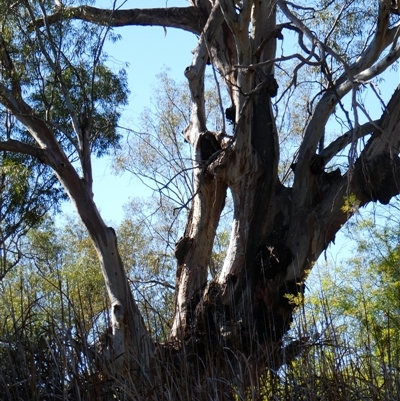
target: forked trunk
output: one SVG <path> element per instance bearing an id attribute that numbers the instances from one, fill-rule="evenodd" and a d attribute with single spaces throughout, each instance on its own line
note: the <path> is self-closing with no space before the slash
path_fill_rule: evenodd
<path id="1" fill-rule="evenodd" d="M 240 372 L 248 372 L 240 380 L 246 385 L 254 384 L 267 367 L 274 370 L 295 357 L 299 351 L 300 341 L 284 345 L 283 338 L 292 321 L 294 308 L 303 297 L 305 277 L 319 256 L 334 239 L 336 233 L 353 213 L 343 207 L 349 193 L 356 195 L 360 206 L 373 199 L 361 182 L 365 182 L 365 160 L 361 159 L 347 175 L 338 170 L 326 172 L 325 167 L 330 157 L 328 149 L 317 156 L 317 148 L 329 117 L 342 97 L 351 90 L 351 85 L 339 79 L 339 89 L 325 91 L 306 132 L 297 163 L 293 165 L 293 186 L 287 188 L 278 179 L 279 142 L 271 100 L 277 93 L 277 84 L 274 77 L 275 41 L 281 34 L 275 20 L 275 2 L 240 2 L 240 13 L 229 2 L 219 1 L 210 12 L 191 66 L 186 70 L 193 101 L 191 122 L 184 135 L 195 149 L 195 172 L 194 199 L 185 234 L 177 244 L 176 253 L 178 262 L 176 308 L 171 340 L 176 341 L 186 354 L 193 355 L 196 375 L 205 378 L 220 368 L 219 378 L 231 380 Z M 231 93 L 235 127 L 233 138 L 208 131 L 205 124 L 203 88 L 204 69 L 208 57 L 219 70 Z M 223 201 L 227 188 L 231 190 L 234 207 L 234 213 L 229 246 L 223 267 L 218 277 L 208 282 L 207 270 Z M 394 194 L 393 179 L 398 173 L 398 160 L 387 158 L 385 170 L 392 183 L 390 192 Z M 371 161 L 371 174 L 378 164 Z M 212 151 L 206 152 L 206 145 L 211 145 Z M 382 14 L 387 15 L 388 9 L 382 8 Z"/>

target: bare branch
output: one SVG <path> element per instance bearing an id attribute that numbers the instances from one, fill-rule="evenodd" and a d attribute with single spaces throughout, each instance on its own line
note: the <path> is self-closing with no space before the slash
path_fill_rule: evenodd
<path id="1" fill-rule="evenodd" d="M 142 9 L 112 10 L 102 9 L 85 5 L 78 7 L 61 9 L 47 17 L 47 24 L 53 24 L 63 19 L 76 19 L 113 27 L 130 26 L 156 26 L 176 28 L 191 32 L 195 34 L 200 34 L 202 27 L 202 18 L 194 7 L 174 7 L 164 8 Z M 45 24 L 45 20 L 42 18 L 35 21 L 34 26 L 42 28 Z"/>
<path id="2" fill-rule="evenodd" d="M 287 2 L 282 0 L 278 0 L 277 3 L 280 7 L 285 16 L 299 29 L 302 31 L 305 36 L 309 39 L 311 43 L 319 48 L 320 52 L 320 57 L 324 62 L 325 58 L 326 46 L 316 37 L 306 25 L 289 10 L 287 6 Z"/>
<path id="3" fill-rule="evenodd" d="M 43 161 L 44 157 L 45 150 L 38 147 L 34 146 L 12 139 L 7 139 L 9 140 L 0 142 L 0 150 L 4 151 L 8 151 L 16 153 L 20 153 L 30 155 L 34 157 Z"/>
<path id="4" fill-rule="evenodd" d="M 327 146 L 319 155 L 320 159 L 321 157 L 325 166 L 334 156 L 335 156 L 354 140 L 353 130 L 351 130 L 339 137 Z M 372 122 L 368 122 L 359 127 L 357 131 L 357 135 L 356 139 L 359 139 L 373 132 L 377 127 L 378 121 L 374 121 Z"/>
<path id="5" fill-rule="evenodd" d="M 389 27 L 389 18 L 390 10 L 386 5 L 384 1 L 379 1 L 379 7 L 378 18 L 374 37 L 369 45 L 358 58 L 355 63 L 350 66 L 350 69 L 353 75 L 358 73 L 364 69 L 368 68 L 378 60 L 384 49 L 392 43 L 398 28 L 398 24 L 390 30 Z M 341 83 L 350 77 L 348 77 L 345 72 L 337 81 L 337 83 Z"/>
<path id="6" fill-rule="evenodd" d="M 262 40 L 257 49 L 255 53 L 256 60 L 260 58 L 259 57 L 262 52 L 263 48 L 267 45 L 269 41 L 276 38 L 283 40 L 282 29 L 286 27 L 290 29 L 290 24 L 286 23 L 287 24 L 281 24 L 277 25 L 275 29 L 270 32 L 269 35 Z"/>
<path id="7" fill-rule="evenodd" d="M 395 62 L 399 59 L 400 55 L 400 45 L 390 51 L 385 57 L 380 60 L 374 65 L 366 69 L 358 74 L 354 77 L 355 82 L 360 83 L 364 83 L 380 74 L 384 71 Z"/>
<path id="8" fill-rule="evenodd" d="M 167 288 L 171 290 L 175 290 L 175 286 L 166 281 L 162 280 L 150 280 L 132 279 L 128 279 L 131 283 L 135 284 L 146 285 L 150 285 L 155 286 L 153 285 L 161 286 Z"/>
<path id="9" fill-rule="evenodd" d="M 273 64 L 284 61 L 292 60 L 296 58 L 300 60 L 302 65 L 306 65 L 317 66 L 321 65 L 321 62 L 314 62 L 310 61 L 312 54 L 306 58 L 300 54 L 296 53 L 289 56 L 284 56 L 254 64 L 248 65 L 236 65 L 233 67 L 240 69 L 256 70 L 260 67 L 261 67 Z"/>
<path id="10" fill-rule="evenodd" d="M 300 149 L 298 163 L 296 167 L 296 171 L 303 180 L 305 175 L 309 174 L 309 166 L 311 161 L 314 156 L 316 148 L 320 139 L 323 134 L 325 125 L 336 106 L 346 94 L 347 95 L 351 90 L 356 91 L 358 87 L 381 73 L 400 58 L 400 46 L 390 50 L 388 54 L 380 60 L 373 66 L 367 64 L 376 61 L 386 45 L 386 47 L 391 43 L 383 37 L 376 36 L 374 41 L 378 41 L 381 45 L 378 52 L 377 48 L 373 48 L 374 55 L 369 55 L 370 46 L 354 64 L 349 67 L 345 63 L 341 63 L 345 69 L 345 72 L 332 89 L 326 92 L 315 109 L 313 117 L 308 126 L 303 143 Z M 305 192 L 301 190 L 302 182 L 297 181 L 294 186 L 295 190 L 298 190 L 304 194 Z M 381 15 L 388 15 L 385 6 L 380 5 Z M 390 31 L 390 37 L 394 39 L 397 29 Z M 296 197 L 299 205 L 302 205 L 304 200 Z M 386 34 L 387 26 L 382 23 L 384 25 L 380 27 Z M 361 65 L 366 67 L 364 71 L 360 70 Z M 360 58 L 365 58 L 366 62 L 361 62 Z M 355 76 L 354 72 L 358 72 Z"/>
<path id="11" fill-rule="evenodd" d="M 201 35 L 192 63 L 185 71 L 185 75 L 188 80 L 191 93 L 192 105 L 192 112 L 189 127 L 186 128 L 185 132 L 185 136 L 189 143 L 195 144 L 198 132 L 206 132 L 206 121 L 204 97 L 204 77 L 205 69 L 209 56 L 209 50 L 215 34 L 223 21 L 223 16 L 218 2 L 213 8 L 211 12 L 208 20 Z"/>

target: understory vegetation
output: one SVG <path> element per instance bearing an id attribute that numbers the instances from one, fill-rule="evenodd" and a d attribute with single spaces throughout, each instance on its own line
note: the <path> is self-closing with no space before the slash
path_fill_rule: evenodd
<path id="1" fill-rule="evenodd" d="M 236 400 L 394 400 L 400 397 L 400 234 L 397 221 L 386 220 L 386 226 L 379 228 L 373 220 L 361 219 L 347 227 L 347 234 L 353 241 L 353 257 L 334 262 L 334 254 L 318 264 L 307 282 L 306 296 L 288 299 L 297 305 L 292 327 L 285 339 L 289 344 L 285 364 L 276 371 L 267 369 L 259 375 L 259 383 L 248 383 L 246 371 L 229 373 L 233 380 L 225 385 Z M 121 380 L 117 372 L 105 371 L 104 350 L 108 346 L 109 306 L 95 251 L 82 226 L 73 218 L 64 218 L 62 225 L 49 217 L 38 227 L 30 230 L 21 244 L 22 259 L 0 284 L 0 398 L 6 400 L 130 400 L 143 399 L 133 380 Z M 173 256 L 165 251 L 165 245 L 148 235 L 144 215 L 137 210 L 138 201 L 132 201 L 127 210 L 127 216 L 117 230 L 129 281 L 149 330 L 157 341 L 165 341 L 172 323 L 173 307 Z M 165 400 L 171 400 L 177 388 L 189 400 L 196 400 L 195 387 L 205 385 L 172 369 L 164 372 L 166 381 L 149 384 L 146 400 L 159 399 L 160 387 Z M 218 395 L 211 395 L 211 399 L 218 399 Z M 374 219 L 383 220 L 374 213 Z M 216 264 L 219 256 L 215 251 Z M 212 380 L 218 380 L 219 373 Z"/>

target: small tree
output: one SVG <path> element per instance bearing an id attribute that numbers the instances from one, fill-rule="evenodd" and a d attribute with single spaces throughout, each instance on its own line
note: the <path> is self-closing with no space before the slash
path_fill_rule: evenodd
<path id="1" fill-rule="evenodd" d="M 398 202 L 394 202 L 393 208 L 386 209 L 383 217 L 374 210 L 374 217 L 378 224 L 369 219 L 360 219 L 355 223 L 348 224 L 351 228 L 350 234 L 354 246 L 352 258 L 346 257 L 338 261 L 329 260 L 325 263 L 318 263 L 309 280 L 306 299 L 295 315 L 295 323 L 289 335 L 293 338 L 307 336 L 307 344 L 302 343 L 302 353 L 294 360 L 290 361 L 281 373 L 285 384 L 296 399 L 311 399 L 321 397 L 328 399 L 358 399 L 385 400 L 398 398 L 400 377 L 399 364 L 399 278 L 398 274 L 399 260 L 399 242 L 398 219 L 396 215 L 391 213 L 397 206 Z M 385 227 L 378 227 L 383 220 Z"/>
<path id="2" fill-rule="evenodd" d="M 163 369 L 182 369 L 193 374 L 194 391 L 207 392 L 216 399 L 225 397 L 227 390 L 256 383 L 266 366 L 277 370 L 288 356 L 289 348 L 283 346 L 282 337 L 290 327 L 294 305 L 289 299 L 303 293 L 305 276 L 319 256 L 335 238 L 335 234 L 360 206 L 377 201 L 385 204 L 399 192 L 398 121 L 400 91 L 396 90 L 384 109 L 382 117 L 362 124 L 359 114 L 366 111 L 359 94 L 368 88 L 377 93 L 375 79 L 397 61 L 400 55 L 398 40 L 398 3 L 394 0 L 296 3 L 279 0 L 253 1 L 192 0 L 188 7 L 121 10 L 105 10 L 87 6 L 70 7 L 66 4 L 54 9 L 40 0 L 33 7 L 26 0 L 13 4 L 3 1 L 1 50 L 2 78 L 0 84 L 0 101 L 28 131 L 35 144 L 28 141 L 26 136 L 3 138 L 0 149 L 34 156 L 52 168 L 73 203 L 97 249 L 111 303 L 113 343 L 109 356 L 125 363 L 144 392 Z M 119 138 L 116 132 L 117 106 L 125 101 L 126 87 L 102 65 L 101 46 L 108 27 L 123 25 L 155 25 L 186 30 L 199 37 L 192 62 L 185 71 L 191 98 L 191 117 L 183 135 L 193 148 L 193 197 L 185 231 L 175 248 L 177 262 L 175 312 L 169 343 L 157 345 L 150 338 L 129 288 L 119 254 L 114 230 L 106 226 L 97 211 L 92 192 L 91 153 L 97 150 L 102 153 Z M 234 124 L 234 135 L 208 130 L 204 102 L 204 76 L 209 62 L 227 87 L 231 103 L 225 114 Z M 222 270 L 214 279 L 209 280 L 208 270 L 216 232 L 228 189 L 232 193 L 234 212 L 230 240 Z M 279 169 L 280 135 L 295 127 L 300 131 L 297 144 L 290 143 L 293 163 L 284 175 Z M 282 117 L 293 116 L 292 99 L 299 100 L 298 94 L 305 96 L 304 121 L 285 121 Z M 290 54 L 277 54 L 276 40 L 284 40 L 292 32 L 296 42 Z M 328 121 L 342 120 L 339 134 L 330 131 Z M 338 157 L 345 150 L 349 161 L 335 169 Z M 82 178 L 72 162 L 71 154 L 77 157 Z M 86 21 L 83 33 L 74 20 Z M 71 39 L 79 49 L 70 51 Z M 275 103 L 279 83 L 281 93 Z"/>

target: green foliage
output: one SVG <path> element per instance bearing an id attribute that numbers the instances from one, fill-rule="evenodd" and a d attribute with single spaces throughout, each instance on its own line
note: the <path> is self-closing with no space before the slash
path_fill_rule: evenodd
<path id="1" fill-rule="evenodd" d="M 336 265 L 332 263 L 318 264 L 307 282 L 308 290 L 304 302 L 300 302 L 291 331 L 286 337 L 284 345 L 286 362 L 278 372 L 267 373 L 259 385 L 264 399 L 291 400 L 352 400 L 387 401 L 399 398 L 400 380 L 400 305 L 399 300 L 400 274 L 400 234 L 397 220 L 392 217 L 376 218 L 379 222 L 385 219 L 385 227 L 379 227 L 376 220 L 362 220 L 351 226 L 352 239 L 356 240 L 355 256 Z"/>
<path id="2" fill-rule="evenodd" d="M 71 161 L 81 160 L 80 173 L 91 180 L 90 154 L 100 157 L 108 153 L 119 145 L 121 135 L 118 131 L 118 123 L 123 105 L 127 104 L 128 90 L 126 72 L 122 69 L 115 72 L 105 65 L 108 56 L 102 53 L 102 46 L 109 32 L 108 28 L 97 27 L 92 24 L 77 23 L 62 19 L 54 24 L 46 24 L 42 29 L 32 26 L 35 18 L 45 18 L 54 11 L 54 1 L 22 2 L 11 2 L 5 1 L 0 3 L 1 47 L 11 61 L 12 68 L 1 68 L 0 75 L 2 84 L 13 93 L 18 93 L 32 109 L 34 114 L 43 120 L 53 133 Z M 30 228 L 38 225 L 49 210 L 54 210 L 63 195 L 55 177 L 47 167 L 27 156 L 3 152 L 0 156 L 0 279 L 17 263 L 21 256 L 19 240 Z M 40 146 L 22 124 L 2 105 L 0 109 L 0 117 L 6 122 L 0 129 L 0 141 L 17 140 L 33 146 Z"/>
<path id="3" fill-rule="evenodd" d="M 90 393 L 95 370 L 96 350 L 93 342 L 106 327 L 105 310 L 106 293 L 94 249 L 81 227 L 72 222 L 67 223 L 64 229 L 57 228 L 53 222 L 47 220 L 40 228 L 30 231 L 21 244 L 22 257 L 17 268 L 10 271 L 6 279 L 0 283 L 0 372 L 0 386 L 7 399 L 43 399 L 50 396 L 56 399 L 70 392 L 78 391 L 80 385 L 82 393 Z"/>
<path id="4" fill-rule="evenodd" d="M 107 153 L 119 143 L 121 136 L 117 129 L 122 107 L 126 105 L 129 92 L 125 70 L 114 71 L 106 66 L 107 56 L 102 50 L 103 44 L 109 33 L 109 29 L 82 22 L 77 23 L 64 18 L 54 24 L 47 25 L 42 29 L 33 27 L 33 21 L 37 18 L 45 18 L 54 11 L 54 1 L 44 2 L 19 2 L 5 6 L 5 12 L 0 17 L 2 28 L 2 39 L 13 63 L 13 71 L 1 71 L 2 82 L 11 88 L 17 83 L 20 87 L 25 100 L 48 125 L 70 157 L 76 157 L 75 151 L 86 152 L 84 140 L 88 140 L 89 150 L 99 157 Z M 20 128 L 12 132 L 14 138 L 26 142 L 30 140 L 26 132 Z"/>
<path id="5" fill-rule="evenodd" d="M 0 282 L 8 271 L 16 265 L 21 257 L 20 242 L 30 228 L 36 227 L 41 223 L 48 212 L 57 210 L 58 204 L 65 197 L 55 177 L 48 168 L 29 157 L 21 155 L 7 154 L 3 152 L 0 156 Z"/>
<path id="6" fill-rule="evenodd" d="M 171 224 L 171 215 L 173 215 L 173 209 L 170 203 L 166 200 L 161 203 L 155 198 L 148 199 L 134 198 L 126 207 L 125 218 L 117 229 L 120 253 L 137 301 L 145 319 L 147 326 L 154 336 L 160 340 L 165 340 L 172 323 L 174 300 L 176 260 L 174 254 L 174 245 L 183 229 L 181 220 L 176 220 L 174 225 Z"/>
<path id="7" fill-rule="evenodd" d="M 76 66 L 69 64 L 63 68 L 62 76 L 63 84 L 67 88 L 73 110 L 79 111 L 77 117 L 79 127 L 82 131 L 88 133 L 91 150 L 96 156 L 100 157 L 108 153 L 110 148 L 118 147 L 121 135 L 117 130 L 121 106 L 126 105 L 129 91 L 127 87 L 127 79 L 125 71 L 121 70 L 116 74 L 103 64 L 99 64 L 93 68 L 89 63 L 81 62 Z M 65 105 L 66 101 L 65 96 L 59 89 L 57 83 L 58 79 L 51 73 L 44 83 L 43 90 L 30 96 L 33 105 L 59 132 L 59 134 L 64 134 L 72 143 L 66 144 L 67 148 L 72 150 L 71 144 L 75 149 L 79 149 L 79 142 L 70 123 L 71 112 Z"/>
<path id="8" fill-rule="evenodd" d="M 344 198 L 344 203 L 341 209 L 343 213 L 353 214 L 357 212 L 359 207 L 359 201 L 355 195 L 353 194 L 349 194 L 348 196 Z"/>
<path id="9" fill-rule="evenodd" d="M 0 387 L 9 399 L 43 399 L 51 394 L 57 399 L 93 399 L 88 390 L 94 388 L 93 376 L 98 379 L 95 348 L 104 338 L 98 334 L 107 328 L 107 296 L 96 253 L 82 227 L 73 220 L 61 228 L 49 222 L 28 234 L 19 246 L 4 245 L 42 222 L 46 212 L 60 196 L 53 176 L 42 166 L 25 157 L 14 157 L 4 154 L 0 166 L 0 202 L 1 240 L 3 248 L 17 255 L 18 268 L 9 271 L 10 261 L 0 266 L 10 274 L 0 285 Z M 306 305 L 302 296 L 288 296 L 288 301 L 297 305 L 301 311 L 293 338 L 305 338 L 297 358 L 288 353 L 287 365 L 279 372 L 266 372 L 265 383 L 258 383 L 258 394 L 269 399 L 324 400 L 351 399 L 398 399 L 400 350 L 399 340 L 400 253 L 398 235 L 389 230 L 374 231 L 373 240 L 360 241 L 357 258 L 353 258 L 343 270 L 327 269 L 321 279 L 322 292 L 314 294 Z M 106 66 L 107 57 L 101 54 L 102 43 L 108 35 L 107 30 L 87 24 L 65 21 L 29 31 L 25 29 L 33 19 L 51 13 L 53 1 L 40 2 L 16 2 L 10 14 L 10 4 L 3 2 L 0 7 L 3 37 L 15 64 L 15 70 L 2 78 L 10 88 L 15 81 L 20 81 L 25 98 L 52 130 L 72 160 L 84 151 L 81 135 L 88 141 L 91 152 L 100 157 L 117 147 L 121 138 L 118 126 L 121 110 L 127 101 L 127 80 L 124 70 L 115 72 Z M 183 221 L 177 214 L 178 209 L 186 210 L 192 195 L 192 155 L 181 134 L 189 121 L 190 100 L 185 89 L 162 73 L 154 98 L 154 107 L 143 112 L 140 133 L 130 134 L 129 149 L 120 152 L 118 167 L 132 172 L 146 180 L 151 179 L 160 196 L 147 203 L 133 200 L 127 209 L 127 217 L 117 229 L 120 249 L 129 280 L 148 327 L 159 341 L 165 340 L 172 318 L 175 260 L 173 255 L 174 245 L 182 231 Z M 309 25 L 325 37 L 325 42 L 347 60 L 352 60 L 372 33 L 368 28 L 376 17 L 367 1 L 317 1 L 315 10 L 297 8 L 297 14 L 305 20 L 312 18 L 317 23 Z M 311 113 L 312 104 L 321 88 L 310 90 L 321 78 L 319 69 L 307 67 L 301 93 L 293 102 L 288 96 L 279 131 L 299 134 L 288 148 L 296 148 Z M 226 226 L 222 224 L 210 264 L 211 275 L 215 276 L 221 268 L 229 240 Z M 222 126 L 219 99 L 213 90 L 206 93 L 208 118 L 218 131 Z M 17 123 L 0 133 L 2 139 L 13 137 L 28 143 L 33 142 L 22 128 Z M 352 194 L 344 202 L 343 213 L 355 213 L 359 207 Z M 334 80 L 341 72 L 334 59 L 331 67 Z M 375 254 L 370 253 L 371 243 L 378 244 Z M 293 161 L 287 158 L 282 176 Z M 281 136 L 281 143 L 294 139 Z M 11 391 L 6 383 L 14 383 Z"/>
<path id="10" fill-rule="evenodd" d="M 302 19 L 307 22 L 307 26 L 315 32 L 317 36 L 324 39 L 324 43 L 329 46 L 348 62 L 353 61 L 360 53 L 365 45 L 366 41 L 372 35 L 377 16 L 377 8 L 375 3 L 366 0 L 356 1 L 352 0 L 338 1 L 317 0 L 310 2 L 298 2 L 299 5 L 304 5 L 304 8 L 295 8 L 296 14 Z M 337 61 L 333 60 L 332 61 L 338 67 Z M 336 71 L 337 74 L 343 71 Z"/>
<path id="11" fill-rule="evenodd" d="M 154 90 L 151 108 L 146 108 L 141 115 L 138 131 L 128 130 L 127 144 L 119 152 L 115 165 L 116 171 L 127 171 L 138 177 L 148 186 L 156 192 L 147 203 L 143 200 L 133 200 L 126 209 L 136 222 L 136 227 L 145 226 L 147 231 L 146 235 L 158 251 L 151 251 L 146 255 L 157 254 L 151 263 L 160 267 L 153 270 L 159 272 L 162 281 L 174 282 L 175 278 L 171 279 L 171 271 L 175 270 L 174 246 L 184 231 L 184 226 L 192 196 L 192 183 L 193 159 L 190 146 L 185 143 L 183 132 L 189 123 L 191 103 L 187 83 L 177 83 L 166 72 L 157 75 L 158 83 Z M 210 275 L 215 276 L 222 266 L 229 239 L 228 227 L 231 223 L 231 204 L 229 196 L 226 201 L 225 210 L 219 225 L 210 267 Z M 208 125 L 219 131 L 222 127 L 220 101 L 213 78 L 208 77 L 205 94 Z M 165 271 L 169 278 L 163 277 Z"/>
<path id="12" fill-rule="evenodd" d="M 193 157 L 191 153 L 191 147 L 185 143 L 183 132 L 189 123 L 191 101 L 189 95 L 187 82 L 176 83 L 166 72 L 157 75 L 158 81 L 153 93 L 152 107 L 144 110 L 140 118 L 140 123 L 137 131 L 129 130 L 127 145 L 118 155 L 116 169 L 128 171 L 141 178 L 153 189 L 160 192 L 161 196 L 167 201 L 172 201 L 176 208 L 188 208 L 188 201 L 192 195 L 192 179 Z M 205 92 L 206 104 L 206 113 L 209 125 L 216 130 L 220 130 L 222 125 L 219 101 L 215 88 L 215 82 L 209 77 L 208 82 L 208 87 Z"/>
<path id="13" fill-rule="evenodd" d="M 182 132 L 189 122 L 190 114 L 190 99 L 187 94 L 187 84 L 179 85 L 170 78 L 165 72 L 158 76 L 159 82 L 158 88 L 154 91 L 153 108 L 144 110 L 140 119 L 139 132 L 129 131 L 127 146 L 119 153 L 116 165 L 117 169 L 126 170 L 140 177 L 155 189 L 160 191 L 165 198 L 175 202 L 180 206 L 186 204 L 191 193 L 192 183 L 191 173 L 192 167 L 192 158 L 189 145 L 185 144 Z"/>
<path id="14" fill-rule="evenodd" d="M 21 244 L 21 259 L 17 267 L 8 273 L 7 280 L 1 282 L 0 319 L 3 323 L 3 330 L 10 333 L 18 322 L 28 319 L 31 326 L 41 330 L 50 321 L 58 327 L 68 327 L 74 331 L 77 324 L 88 334 L 95 326 L 105 326 L 107 322 L 107 295 L 97 255 L 90 239 L 81 224 L 69 218 L 61 227 L 48 220 L 37 229 L 31 229 Z M 129 280 L 149 328 L 156 336 L 165 337 L 172 316 L 175 260 L 172 252 L 165 249 L 163 241 L 158 241 L 143 220 L 143 215 L 138 209 L 131 220 L 126 218 L 117 230 L 122 259 L 126 267 Z M 160 227 L 158 235 L 163 236 L 166 232 Z M 5 332 L 0 330 L 0 341 Z M 65 320 L 66 313 L 69 318 Z M 28 316 L 24 315 L 29 310 Z"/>
<path id="15" fill-rule="evenodd" d="M 102 382 L 98 361 L 103 357 L 98 351 L 107 345 L 108 310 L 107 295 L 96 252 L 82 225 L 71 218 L 58 225 L 48 219 L 36 230 L 31 229 L 21 244 L 22 259 L 0 284 L 0 390 L 8 389 L 8 399 L 39 399 L 51 393 L 55 400 L 68 392 L 68 397 L 76 397 L 75 392 L 79 392 L 84 399 L 96 399 L 91 397 L 106 399 L 108 391 L 113 394 L 108 382 Z M 126 219 L 117 229 L 121 253 L 134 293 L 150 331 L 161 341 L 166 338 L 173 309 L 174 260 L 171 253 L 161 247 L 165 242 L 156 240 L 142 220 L 143 216 L 137 208 L 133 219 Z M 17 383 L 10 390 L 7 383 Z M 157 235 L 164 235 L 161 228 Z M 15 369 L 8 369 L 12 363 Z"/>
<path id="16" fill-rule="evenodd" d="M 329 263 L 317 266 L 307 286 L 311 289 L 297 315 L 293 327 L 292 338 L 301 338 L 305 339 L 302 349 L 295 360 L 286 366 L 282 375 L 286 384 L 290 383 L 291 389 L 302 394 L 299 399 L 310 399 L 306 397 L 327 397 L 324 399 L 355 399 L 382 400 L 397 399 L 400 380 L 400 306 L 399 299 L 400 277 L 399 273 L 400 261 L 400 235 L 397 222 L 386 219 L 386 226 L 380 228 L 370 220 L 363 220 L 352 226 L 352 236 L 357 244 L 353 257 L 336 266 Z"/>
<path id="17" fill-rule="evenodd" d="M 96 253 L 89 239 L 81 226 L 71 221 L 62 229 L 58 228 L 51 222 L 47 222 L 37 230 L 31 230 L 22 245 L 23 257 L 15 271 L 9 273 L 9 277 L 3 284 L 3 308 L 8 304 L 14 304 L 15 299 L 19 299 L 19 305 L 12 308 L 13 313 L 7 318 L 7 308 L 2 311 L 3 321 L 11 324 L 13 319 L 17 320 L 22 319 L 23 310 L 30 309 L 38 325 L 50 318 L 60 326 L 71 324 L 64 321 L 64 310 L 73 307 L 73 315 L 84 324 L 91 324 L 90 319 L 102 312 L 106 306 L 104 302 L 106 295 Z M 13 295 L 21 292 L 21 296 Z M 90 320 L 84 319 L 85 315 Z M 90 310 L 91 314 L 87 315 Z"/>

